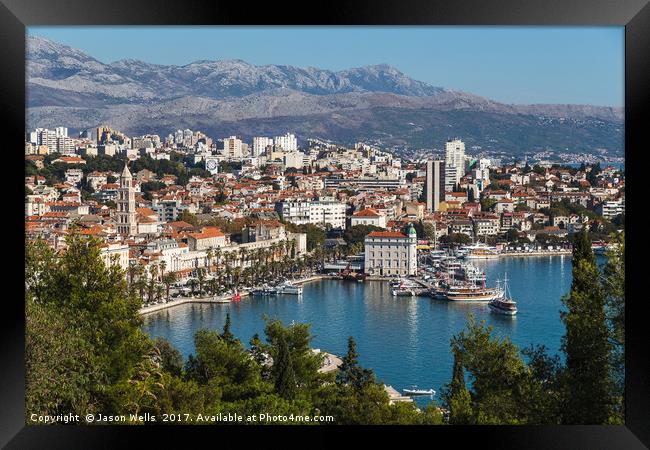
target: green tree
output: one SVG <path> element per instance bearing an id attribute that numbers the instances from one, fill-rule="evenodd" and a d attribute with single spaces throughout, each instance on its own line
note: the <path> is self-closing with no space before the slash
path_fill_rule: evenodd
<path id="1" fill-rule="evenodd" d="M 369 384 L 374 382 L 374 375 L 372 370 L 363 368 L 358 364 L 358 355 L 354 338 L 351 335 L 348 339 L 348 349 L 346 355 L 342 358 L 342 363 L 336 376 L 336 383 L 349 385 L 358 390 L 361 390 Z"/>
<path id="2" fill-rule="evenodd" d="M 182 373 L 184 360 L 180 352 L 174 347 L 171 344 L 168 340 L 162 337 L 159 337 L 154 340 L 153 344 L 157 349 L 160 355 L 162 369 L 174 376 L 181 376 Z"/>
<path id="3" fill-rule="evenodd" d="M 188 223 L 194 226 L 198 226 L 199 225 L 197 217 L 193 214 L 186 210 L 184 210 L 181 214 L 179 218 L 180 221 L 183 221 Z"/>
<path id="4" fill-rule="evenodd" d="M 133 368 L 151 345 L 140 329 L 141 319 L 138 313 L 140 302 L 134 292 L 128 288 L 124 271 L 115 262 L 106 266 L 100 254 L 99 242 L 96 238 L 81 235 L 73 228 L 66 238 L 67 249 L 60 254 L 56 254 L 41 240 L 26 243 L 25 278 L 26 284 L 27 332 L 26 365 L 36 369 L 28 377 L 26 397 L 28 405 L 40 414 L 55 414 L 64 405 L 68 412 L 81 413 L 93 408 L 106 413 L 120 409 L 116 386 L 130 376 Z M 42 388 L 64 386 L 59 395 L 54 388 L 51 394 L 43 395 Z M 54 344 L 52 340 L 61 336 L 61 343 Z M 77 392 L 66 391 L 68 387 Z"/>
<path id="5" fill-rule="evenodd" d="M 471 400 L 471 396 L 465 385 L 465 379 L 464 370 L 459 355 L 454 353 L 452 380 L 450 384 L 443 389 L 442 397 L 446 404 L 449 412 L 449 424 L 473 424 L 473 416 Z"/>
<path id="6" fill-rule="evenodd" d="M 370 225 L 355 225 L 355 226 L 347 228 L 343 234 L 343 238 L 348 245 L 353 245 L 359 243 L 363 244 L 365 238 L 370 232 L 377 231 L 383 231 L 384 229 L 376 226 Z"/>
<path id="7" fill-rule="evenodd" d="M 234 344 L 238 342 L 238 340 L 233 334 L 231 331 L 231 320 L 230 315 L 231 314 L 227 313 L 225 322 L 221 336 L 221 337 L 226 343 L 230 345 Z"/>
<path id="8" fill-rule="evenodd" d="M 610 346 L 605 311 L 605 294 L 601 284 L 597 282 L 600 276 L 587 232 L 583 231 L 576 236 L 573 247 L 572 291 L 562 300 L 566 310 L 561 312 L 561 317 L 566 327 L 566 333 L 562 341 L 562 349 L 566 356 L 565 386 L 562 422 L 566 424 L 607 424 L 612 412 L 612 384 L 610 366 Z"/>
<path id="9" fill-rule="evenodd" d="M 603 270 L 603 287 L 606 297 L 606 311 L 611 347 L 612 345 L 611 362 L 615 387 L 614 394 L 618 400 L 616 404 L 616 413 L 618 420 L 622 422 L 624 407 L 623 403 L 625 364 L 624 358 L 625 342 L 625 234 L 620 233 L 612 239 L 615 247 L 607 253 L 607 261 Z"/>
<path id="10" fill-rule="evenodd" d="M 296 376 L 293 367 L 290 351 L 284 336 L 280 335 L 278 342 L 278 348 L 277 357 L 274 361 L 272 369 L 272 374 L 274 381 L 276 392 L 283 398 L 290 400 L 294 399 L 296 395 Z"/>

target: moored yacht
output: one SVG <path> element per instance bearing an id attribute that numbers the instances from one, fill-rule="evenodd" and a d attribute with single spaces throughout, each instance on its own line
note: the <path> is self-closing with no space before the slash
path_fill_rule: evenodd
<path id="1" fill-rule="evenodd" d="M 295 285 L 289 281 L 285 281 L 285 282 L 277 286 L 276 289 L 277 293 L 282 294 L 300 295 L 303 294 L 303 287 Z"/>
<path id="2" fill-rule="evenodd" d="M 492 288 L 465 282 L 466 283 L 461 283 L 445 284 L 437 289 L 436 296 L 450 301 L 467 302 L 488 302 L 500 297 L 502 294 L 500 290 L 496 288 Z"/>

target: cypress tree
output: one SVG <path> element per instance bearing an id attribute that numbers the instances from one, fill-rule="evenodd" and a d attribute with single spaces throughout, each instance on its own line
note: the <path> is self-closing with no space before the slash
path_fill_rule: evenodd
<path id="1" fill-rule="evenodd" d="M 295 398 L 296 392 L 296 379 L 290 352 L 286 340 L 283 335 L 279 337 L 277 361 L 274 361 L 273 368 L 276 392 L 284 399 L 291 400 Z"/>
<path id="2" fill-rule="evenodd" d="M 571 291 L 563 300 L 566 311 L 561 312 L 561 317 L 566 327 L 566 333 L 562 341 L 562 350 L 566 356 L 566 367 L 564 375 L 563 414 L 563 424 L 606 424 L 611 414 L 612 398 L 612 382 L 610 368 L 610 346 L 605 311 L 605 296 L 599 280 L 599 273 L 588 235 L 584 230 L 576 236 L 573 252 L 573 278 Z"/>
<path id="3" fill-rule="evenodd" d="M 465 385 L 464 370 L 458 353 L 454 351 L 454 358 L 452 374 L 452 380 L 443 393 L 443 397 L 449 411 L 449 424 L 473 424 L 473 416 L 471 400 L 471 396 Z"/>

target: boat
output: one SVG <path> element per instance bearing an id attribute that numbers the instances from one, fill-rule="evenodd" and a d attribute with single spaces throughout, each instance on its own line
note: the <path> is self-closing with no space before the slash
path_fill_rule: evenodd
<path id="1" fill-rule="evenodd" d="M 408 389 L 404 389 L 403 391 L 405 395 L 435 395 L 436 391 L 433 389 L 420 389 L 416 387 L 418 386 L 412 386 L 414 387 Z"/>
<path id="2" fill-rule="evenodd" d="M 275 288 L 278 294 L 282 294 L 301 295 L 303 292 L 303 286 L 297 286 L 293 284 L 289 281 L 285 281 L 285 282 L 279 285 Z"/>
<path id="3" fill-rule="evenodd" d="M 436 296 L 450 301 L 469 302 L 488 302 L 502 296 L 501 290 L 496 288 L 492 288 L 465 282 L 463 283 L 457 283 L 449 284 L 443 283 L 440 288 L 437 289 Z"/>
<path id="4" fill-rule="evenodd" d="M 252 291 L 252 295 L 259 296 L 266 296 L 273 295 L 277 294 L 277 289 L 274 287 L 270 287 L 266 284 L 261 287 Z"/>
<path id="5" fill-rule="evenodd" d="M 461 248 L 461 254 L 463 258 L 468 259 L 494 259 L 499 257 L 499 252 L 494 248 L 481 243 L 477 243 L 470 246 L 465 246 Z"/>
<path id="6" fill-rule="evenodd" d="M 414 296 L 416 295 L 414 290 L 410 288 L 406 287 L 398 287 L 393 289 L 392 290 L 392 295 L 395 296 Z"/>
<path id="7" fill-rule="evenodd" d="M 517 305 L 515 301 L 511 298 L 508 287 L 507 282 L 507 278 L 505 278 L 501 296 L 489 302 L 488 305 L 491 311 L 500 314 L 514 316 L 517 312 Z"/>
<path id="8" fill-rule="evenodd" d="M 236 289 L 232 297 L 231 296 L 231 300 L 235 302 L 239 302 L 241 299 L 241 295 Z"/>

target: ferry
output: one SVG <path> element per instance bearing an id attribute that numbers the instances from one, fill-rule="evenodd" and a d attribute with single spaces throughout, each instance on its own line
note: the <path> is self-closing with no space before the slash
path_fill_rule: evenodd
<path id="1" fill-rule="evenodd" d="M 517 305 L 515 301 L 511 298 L 508 287 L 507 282 L 507 277 L 504 280 L 504 285 L 501 296 L 489 302 L 488 305 L 491 311 L 500 314 L 512 316 L 517 313 Z"/>
<path id="2" fill-rule="evenodd" d="M 436 291 L 436 296 L 450 301 L 467 302 L 488 302 L 493 300 L 502 296 L 501 290 L 496 288 L 490 288 L 485 286 L 481 286 L 471 283 L 458 284 L 444 285 Z"/>
<path id="3" fill-rule="evenodd" d="M 435 395 L 436 391 L 433 389 L 420 389 L 416 387 L 418 386 L 412 386 L 412 388 L 403 390 L 405 395 L 431 395 L 431 396 Z"/>
<path id="4" fill-rule="evenodd" d="M 481 243 L 477 243 L 470 246 L 461 247 L 460 257 L 467 259 L 495 259 L 499 257 L 499 253 L 495 247 L 491 247 Z"/>

